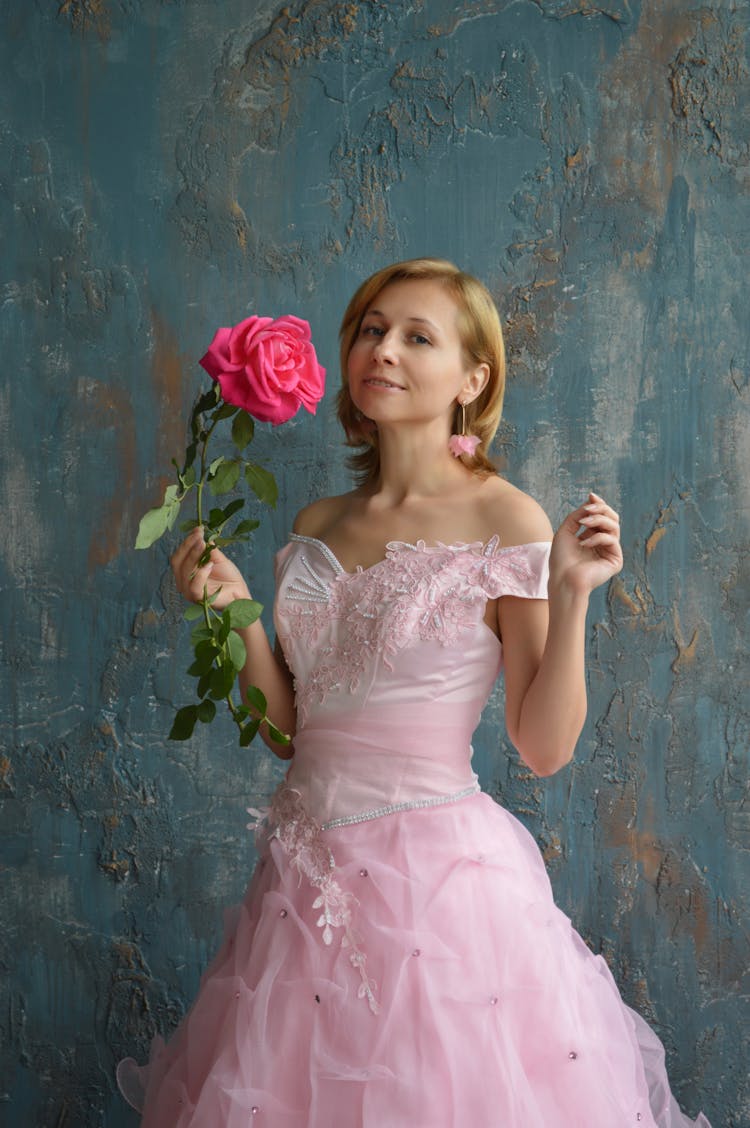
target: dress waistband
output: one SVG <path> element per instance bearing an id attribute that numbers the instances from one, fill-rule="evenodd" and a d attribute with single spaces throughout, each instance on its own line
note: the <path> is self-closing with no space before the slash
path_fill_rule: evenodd
<path id="1" fill-rule="evenodd" d="M 481 790 L 479 782 L 475 780 L 472 784 L 452 794 L 414 799 L 367 810 L 352 815 L 335 818 L 321 824 L 321 830 L 326 830 L 367 821 L 403 811 L 417 809 L 433 807 L 467 798 Z"/>

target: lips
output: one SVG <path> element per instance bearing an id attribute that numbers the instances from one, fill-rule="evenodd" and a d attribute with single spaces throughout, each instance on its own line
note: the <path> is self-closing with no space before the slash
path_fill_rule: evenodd
<path id="1" fill-rule="evenodd" d="M 372 376 L 365 379 L 363 382 L 365 386 L 389 388 L 396 390 L 404 390 L 402 386 L 397 384 L 394 382 L 378 376 Z"/>

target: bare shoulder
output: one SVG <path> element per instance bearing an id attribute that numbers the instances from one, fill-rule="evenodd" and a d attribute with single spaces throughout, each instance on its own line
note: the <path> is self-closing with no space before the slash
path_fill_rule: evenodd
<path id="1" fill-rule="evenodd" d="M 299 535 L 319 538 L 348 511 L 351 504 L 352 494 L 348 493 L 342 495 L 320 498 L 300 510 L 293 523 L 293 532 Z"/>
<path id="2" fill-rule="evenodd" d="M 544 510 L 532 497 L 499 476 L 485 482 L 483 504 L 483 519 L 486 523 L 486 528 L 498 534 L 502 545 L 506 547 L 542 541 L 551 541 L 553 534 L 552 526 Z"/>

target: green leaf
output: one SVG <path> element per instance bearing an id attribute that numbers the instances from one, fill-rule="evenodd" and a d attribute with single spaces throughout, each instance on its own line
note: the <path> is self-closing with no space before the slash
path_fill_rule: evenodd
<path id="1" fill-rule="evenodd" d="M 194 519 L 187 520 L 180 523 L 179 527 L 180 531 L 185 532 L 189 532 L 193 529 L 197 527 L 200 523 L 196 518 L 192 518 Z"/>
<path id="2" fill-rule="evenodd" d="M 263 605 L 257 601 L 250 599 L 241 599 L 235 601 L 228 606 L 227 610 L 229 617 L 230 624 L 233 629 L 243 629 L 249 626 L 259 618 L 263 609 Z"/>
<path id="3" fill-rule="evenodd" d="M 167 530 L 172 528 L 179 511 L 179 502 L 172 500 L 159 507 L 149 510 L 141 519 L 135 545 L 135 549 L 145 549 L 151 547 Z M 178 487 L 168 487 L 176 491 Z"/>
<path id="4" fill-rule="evenodd" d="M 195 467 L 191 465 L 184 473 L 181 473 L 178 468 L 178 478 L 183 494 L 195 485 L 196 479 Z"/>
<path id="5" fill-rule="evenodd" d="M 223 509 L 217 507 L 211 508 L 207 523 L 207 527 L 213 530 L 221 530 L 226 522 L 244 506 L 245 502 L 245 498 L 235 498 Z"/>
<path id="6" fill-rule="evenodd" d="M 187 621 L 192 621 L 203 617 L 203 607 L 199 604 L 192 604 L 184 611 L 183 618 Z"/>
<path id="7" fill-rule="evenodd" d="M 215 659 L 220 652 L 213 641 L 206 640 L 198 644 L 195 649 L 195 659 L 187 671 L 190 676 L 201 677 L 211 671 Z"/>
<path id="8" fill-rule="evenodd" d="M 211 386 L 209 390 L 197 398 L 194 404 L 192 414 L 193 418 L 197 418 L 201 414 L 214 408 L 221 399 L 221 391 L 218 382 L 214 382 Z"/>
<path id="9" fill-rule="evenodd" d="M 232 537 L 236 539 L 244 538 L 250 533 L 259 527 L 260 523 L 258 520 L 252 519 L 245 519 L 239 523 L 237 527 L 233 530 Z"/>
<path id="10" fill-rule="evenodd" d="M 240 411 L 234 418 L 232 426 L 232 439 L 235 445 L 241 452 L 248 445 L 253 438 L 254 432 L 254 419 L 245 411 Z"/>
<path id="11" fill-rule="evenodd" d="M 214 634 L 213 629 L 202 623 L 193 628 L 191 635 L 191 642 L 194 649 L 196 648 L 199 643 L 205 640 L 213 640 Z"/>
<path id="12" fill-rule="evenodd" d="M 274 742 L 284 745 L 288 745 L 291 739 L 290 736 L 278 729 L 270 720 L 266 720 L 269 735 Z"/>
<path id="13" fill-rule="evenodd" d="M 219 421 L 230 417 L 236 414 L 239 409 L 237 406 L 224 402 L 212 416 L 213 421 Z"/>
<path id="14" fill-rule="evenodd" d="M 227 641 L 228 650 L 230 659 L 235 670 L 239 673 L 245 666 L 247 659 L 247 650 L 244 641 L 235 631 L 231 631 Z"/>
<path id="15" fill-rule="evenodd" d="M 256 495 L 260 501 L 264 502 L 274 508 L 278 497 L 278 488 L 273 474 L 264 468 L 252 462 L 248 462 L 245 467 L 245 477 L 248 485 Z"/>
<path id="16" fill-rule="evenodd" d="M 215 474 L 218 468 L 224 461 L 224 455 L 219 456 L 210 463 L 208 469 L 207 474 L 208 478 Z"/>
<path id="17" fill-rule="evenodd" d="M 196 692 L 199 697 L 204 698 L 209 691 L 211 686 L 212 671 L 210 670 L 203 675 L 202 675 L 196 686 Z"/>
<path id="18" fill-rule="evenodd" d="M 241 747 L 247 747 L 252 741 L 257 734 L 260 722 L 257 718 L 242 725 L 239 738 L 239 743 Z"/>
<path id="19" fill-rule="evenodd" d="M 214 496 L 229 492 L 234 489 L 237 484 L 240 474 L 241 467 L 239 461 L 233 460 L 231 461 L 223 461 L 216 471 L 215 475 L 209 478 L 209 487 Z"/>
<path id="20" fill-rule="evenodd" d="M 265 696 L 259 688 L 255 686 L 248 686 L 245 691 L 245 696 L 251 706 L 255 709 L 264 717 L 267 709 L 267 700 Z"/>
<path id="21" fill-rule="evenodd" d="M 189 739 L 193 732 L 198 715 L 198 706 L 194 705 L 190 705 L 179 709 L 175 716 L 169 735 L 169 739 L 180 741 Z"/>
<path id="22" fill-rule="evenodd" d="M 197 707 L 197 719 L 204 724 L 212 722 L 216 714 L 216 706 L 213 700 L 207 699 L 202 701 Z"/>
<path id="23" fill-rule="evenodd" d="M 227 521 L 239 511 L 245 505 L 245 498 L 235 498 L 223 509 L 224 516 L 224 520 Z"/>
<path id="24" fill-rule="evenodd" d="M 210 688 L 209 692 L 210 696 L 216 700 L 222 699 L 226 697 L 230 694 L 235 682 L 236 674 L 235 670 L 231 663 L 226 664 L 214 669 L 210 676 Z"/>
<path id="25" fill-rule="evenodd" d="M 223 645 L 227 640 L 231 631 L 231 621 L 228 608 L 222 613 L 220 622 L 216 631 L 216 639 L 219 644 Z"/>

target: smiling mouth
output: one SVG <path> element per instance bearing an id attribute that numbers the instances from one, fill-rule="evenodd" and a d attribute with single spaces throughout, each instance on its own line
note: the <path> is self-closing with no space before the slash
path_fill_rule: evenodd
<path id="1" fill-rule="evenodd" d="M 403 390 L 401 386 L 393 382 L 377 377 L 373 377 L 364 379 L 364 384 L 368 386 L 380 387 Z"/>

